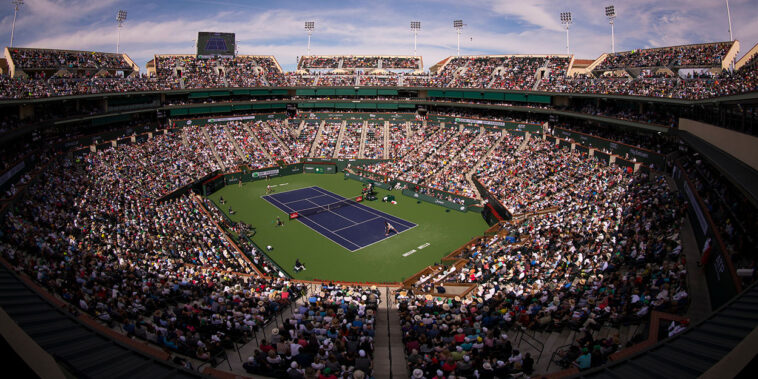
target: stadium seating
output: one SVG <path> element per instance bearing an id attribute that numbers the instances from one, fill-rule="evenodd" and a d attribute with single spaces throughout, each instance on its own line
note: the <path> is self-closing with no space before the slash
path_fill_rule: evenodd
<path id="1" fill-rule="evenodd" d="M 679 68 L 702 67 L 708 68 L 721 66 L 724 58 L 732 46 L 734 42 L 721 42 L 715 43 L 688 45 L 636 50 L 609 54 L 594 70 L 602 71 L 631 68 L 640 68 L 663 67 Z"/>
<path id="2" fill-rule="evenodd" d="M 592 67 L 595 74 L 567 76 L 572 70 L 573 57 L 562 55 L 504 55 L 451 57 L 429 74 L 420 73 L 421 57 L 375 56 L 314 56 L 301 58 L 296 72 L 284 72 L 273 57 L 241 55 L 233 58 L 216 58 L 200 59 L 191 55 L 156 55 L 151 66 L 155 71 L 151 77 L 135 75 L 125 66 L 132 65 L 126 56 L 109 53 L 64 52 L 57 50 L 17 48 L 15 53 L 9 53 L 11 66 L 41 65 L 25 71 L 38 73 L 27 79 L 0 77 L 0 99 L 17 99 L 104 93 L 181 89 L 237 87 L 302 86 L 362 86 L 470 88 L 602 94 L 690 99 L 701 99 L 756 91 L 755 64 L 744 66 L 734 74 L 724 70 L 736 52 L 736 43 L 728 42 L 647 49 L 605 55 Z M 72 67 L 63 71 L 56 77 L 51 77 L 54 62 L 69 62 Z M 677 74 L 681 69 L 710 69 L 705 72 Z M 126 78 L 112 77 L 120 70 L 124 70 Z"/>

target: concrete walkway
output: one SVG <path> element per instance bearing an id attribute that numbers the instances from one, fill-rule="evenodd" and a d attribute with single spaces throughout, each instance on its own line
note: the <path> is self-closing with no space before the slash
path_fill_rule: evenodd
<path id="1" fill-rule="evenodd" d="M 691 319 L 691 324 L 695 324 L 705 319 L 711 312 L 711 305 L 707 282 L 704 270 L 696 265 L 700 260 L 700 248 L 697 244 L 689 217 L 685 214 L 685 221 L 682 226 L 680 236 L 682 243 L 682 254 L 685 254 L 686 261 L 688 292 L 690 299 L 690 304 L 686 316 Z"/>

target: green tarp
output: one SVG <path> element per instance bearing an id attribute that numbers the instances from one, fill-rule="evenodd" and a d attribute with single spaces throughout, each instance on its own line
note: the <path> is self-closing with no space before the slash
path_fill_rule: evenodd
<path id="1" fill-rule="evenodd" d="M 438 205 L 465 213 L 467 209 L 466 205 L 459 204 L 451 202 L 445 200 L 441 200 L 433 197 L 410 190 L 404 189 L 402 192 L 403 195 L 423 201 Z"/>

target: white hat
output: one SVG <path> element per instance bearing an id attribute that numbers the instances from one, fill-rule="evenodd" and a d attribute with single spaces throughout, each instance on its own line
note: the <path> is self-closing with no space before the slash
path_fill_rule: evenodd
<path id="1" fill-rule="evenodd" d="M 416 370 L 415 368 L 412 374 L 412 377 L 415 378 L 420 379 L 418 378 L 423 378 L 423 372 L 422 370 L 417 368 Z"/>

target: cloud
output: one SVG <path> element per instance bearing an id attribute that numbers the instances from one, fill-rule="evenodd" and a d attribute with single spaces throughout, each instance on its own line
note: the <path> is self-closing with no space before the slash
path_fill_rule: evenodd
<path id="1" fill-rule="evenodd" d="M 142 67 L 155 54 L 190 53 L 198 31 L 236 32 L 240 53 L 274 55 L 284 67 L 294 66 L 297 57 L 305 54 L 307 37 L 302 25 L 305 20 L 316 20 L 316 29 L 312 38 L 312 54 L 413 54 L 413 37 L 407 25 L 411 19 L 422 21 L 422 29 L 418 36 L 418 50 L 427 67 L 456 52 L 456 34 L 451 25 L 453 18 L 462 18 L 467 24 L 461 37 L 462 54 L 565 54 L 565 31 L 559 20 L 560 11 L 572 11 L 574 20 L 571 30 L 571 52 L 582 58 L 594 58 L 610 50 L 610 28 L 602 8 L 614 2 L 618 15 L 615 26 L 617 51 L 728 39 L 726 12 L 723 2 L 708 0 L 636 0 L 632 2 L 605 0 L 562 1 L 556 0 L 490 0 L 465 3 L 451 0 L 410 2 L 394 0 L 352 3 L 290 1 L 280 3 L 224 1 L 176 1 L 159 3 L 136 0 L 129 2 L 122 0 L 27 0 L 16 26 L 16 45 L 23 46 L 110 51 L 116 50 L 115 12 L 120 8 L 129 10 L 129 20 L 122 30 L 121 47 Z M 753 0 L 731 0 L 735 37 L 741 40 L 743 54 L 758 40 L 758 9 Z M 0 33 L 10 34 L 12 7 L 0 4 L 0 11 L 7 12 L 0 20 Z"/>

